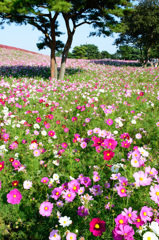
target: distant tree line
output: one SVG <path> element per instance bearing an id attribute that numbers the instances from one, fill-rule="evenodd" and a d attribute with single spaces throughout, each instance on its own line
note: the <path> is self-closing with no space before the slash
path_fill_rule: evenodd
<path id="1" fill-rule="evenodd" d="M 131 60 L 138 60 L 141 58 L 141 54 L 140 49 L 135 46 L 126 45 L 121 45 L 119 46 L 117 51 L 113 54 L 111 54 L 107 51 L 105 50 L 100 52 L 97 46 L 93 44 L 83 44 L 85 45 L 75 46 L 72 51 L 68 53 L 68 58 L 83 59 L 112 59 Z M 159 58 L 159 44 L 154 47 L 152 47 L 149 54 L 149 58 Z M 56 54 L 56 56 L 60 57 L 62 53 L 62 51 L 57 51 Z"/>

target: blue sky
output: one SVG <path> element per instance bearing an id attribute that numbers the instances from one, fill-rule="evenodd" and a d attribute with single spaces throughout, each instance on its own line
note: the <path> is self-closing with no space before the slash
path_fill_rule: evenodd
<path id="1" fill-rule="evenodd" d="M 16 26 L 13 22 L 11 25 L 4 24 L 4 29 L 0 29 L 0 44 L 25 49 L 31 51 L 38 52 L 43 54 L 50 55 L 50 49 L 48 48 L 44 50 L 39 51 L 36 45 L 38 41 L 40 36 L 42 36 L 41 32 L 35 29 L 34 28 L 34 31 L 32 26 L 28 24 L 29 25 Z M 104 38 L 103 36 L 99 37 L 88 37 L 90 32 L 94 29 L 89 25 L 85 24 L 79 27 L 78 27 L 75 33 L 71 49 L 70 48 L 70 52 L 75 46 L 79 46 L 83 44 L 94 44 L 99 47 L 99 51 L 101 51 L 105 50 L 112 54 L 116 52 L 117 49 L 115 45 L 113 45 L 114 41 L 118 34 L 114 34 L 114 37 L 106 37 Z M 60 23 L 59 30 L 62 32 L 66 32 L 65 25 L 62 19 L 63 18 L 59 18 L 59 25 Z M 65 35 L 61 35 L 60 39 L 64 42 L 66 41 L 67 35 L 66 33 Z"/>

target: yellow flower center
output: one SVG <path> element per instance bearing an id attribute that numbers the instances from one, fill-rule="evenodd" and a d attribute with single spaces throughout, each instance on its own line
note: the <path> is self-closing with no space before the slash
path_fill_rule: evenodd
<path id="1" fill-rule="evenodd" d="M 124 222 L 121 218 L 119 221 L 120 224 L 123 224 Z"/>
<path id="2" fill-rule="evenodd" d="M 70 239 L 72 240 L 73 238 L 71 235 Z"/>
<path id="3" fill-rule="evenodd" d="M 13 195 L 14 198 L 16 198 L 16 195 Z"/>
<path id="4" fill-rule="evenodd" d="M 3 165 L 0 165 L 0 169 L 2 166 Z"/>
<path id="5" fill-rule="evenodd" d="M 71 194 L 68 194 L 68 197 L 71 197 Z"/>
<path id="6" fill-rule="evenodd" d="M 153 174 L 151 170 L 149 173 L 149 174 Z"/>
<path id="7" fill-rule="evenodd" d="M 125 189 L 122 189 L 121 192 L 124 193 L 125 191 Z"/>
<path id="8" fill-rule="evenodd" d="M 156 192 L 156 195 L 159 196 L 159 192 Z"/>
<path id="9" fill-rule="evenodd" d="M 137 163 L 137 160 L 135 160 L 134 163 Z"/>
<path id="10" fill-rule="evenodd" d="M 59 192 L 56 192 L 56 195 L 59 195 Z"/>
<path id="11" fill-rule="evenodd" d="M 129 212 L 128 216 L 131 217 L 131 214 Z"/>
<path id="12" fill-rule="evenodd" d="M 48 210 L 48 207 L 43 208 L 46 210 Z"/>
<path id="13" fill-rule="evenodd" d="M 143 178 L 138 178 L 142 181 L 143 181 Z"/>
<path id="14" fill-rule="evenodd" d="M 145 212 L 143 212 L 143 215 L 146 216 L 148 214 Z"/>
<path id="15" fill-rule="evenodd" d="M 73 190 L 76 190 L 78 188 L 75 186 L 74 185 Z"/>
<path id="16" fill-rule="evenodd" d="M 152 238 L 151 237 L 147 237 L 147 240 L 151 240 Z"/>
<path id="17" fill-rule="evenodd" d="M 140 222 L 140 219 L 137 219 L 137 222 Z"/>
<path id="18" fill-rule="evenodd" d="M 99 224 L 95 224 L 95 228 L 98 229 L 100 228 L 100 225 Z"/>

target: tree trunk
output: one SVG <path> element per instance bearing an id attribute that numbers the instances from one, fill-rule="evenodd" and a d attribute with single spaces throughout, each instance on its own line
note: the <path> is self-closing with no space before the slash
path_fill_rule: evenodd
<path id="1" fill-rule="evenodd" d="M 51 65 L 50 63 L 51 67 L 50 65 L 51 77 L 51 81 L 54 77 L 55 79 L 55 61 L 56 63 L 55 56 L 55 51 L 52 47 L 51 49 Z M 56 72 L 57 74 L 57 71 Z"/>

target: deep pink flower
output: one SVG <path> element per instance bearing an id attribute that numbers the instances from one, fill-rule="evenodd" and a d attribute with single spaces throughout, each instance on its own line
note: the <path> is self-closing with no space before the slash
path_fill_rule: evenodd
<path id="1" fill-rule="evenodd" d="M 115 157 L 114 156 L 114 152 L 111 151 L 111 150 L 107 150 L 103 152 L 104 156 L 104 158 L 103 159 L 108 161 L 112 159 L 111 158 Z"/>
<path id="2" fill-rule="evenodd" d="M 90 232 L 92 232 L 94 236 L 101 236 L 103 232 L 107 231 L 106 230 L 105 225 L 106 224 L 105 221 L 101 220 L 98 218 L 93 218 L 91 222 L 90 223 L 90 230 L 89 228 Z"/>
<path id="3" fill-rule="evenodd" d="M 39 213 L 43 216 L 49 217 L 51 214 L 53 206 L 53 204 L 49 202 L 44 202 L 40 205 L 39 212 Z"/>
<path id="4" fill-rule="evenodd" d="M 68 144 L 67 146 L 67 143 L 63 143 L 61 144 L 63 148 L 67 148 Z"/>
<path id="5" fill-rule="evenodd" d="M 54 188 L 54 191 L 53 189 L 51 197 L 55 199 L 56 200 L 61 196 L 62 190 L 59 188 Z"/>
<path id="6" fill-rule="evenodd" d="M 120 135 L 120 138 L 123 139 L 128 139 L 129 141 L 130 137 L 128 133 L 124 133 Z"/>
<path id="7" fill-rule="evenodd" d="M 72 202 L 76 196 L 76 193 L 74 192 L 72 192 L 68 190 L 66 190 L 66 191 L 63 197 L 64 197 L 67 202 Z"/>
<path id="8" fill-rule="evenodd" d="M 15 204 L 19 204 L 22 198 L 22 196 L 18 189 L 14 189 L 10 191 L 7 195 L 7 202 L 13 204 L 14 205 Z"/>
<path id="9" fill-rule="evenodd" d="M 0 163 L 0 170 L 1 172 L 3 168 L 4 170 L 4 164 L 5 166 L 4 161 L 3 161 L 1 162 Z"/>
<path id="10" fill-rule="evenodd" d="M 20 165 L 20 161 L 19 160 L 15 160 L 12 162 L 12 166 L 15 168 L 18 168 Z"/>
<path id="11" fill-rule="evenodd" d="M 139 216 L 137 216 L 137 218 L 135 222 L 132 224 L 136 225 L 137 229 L 138 228 L 146 223 L 140 219 L 142 218 Z"/>
<path id="12" fill-rule="evenodd" d="M 117 229 L 116 228 L 116 233 L 120 235 L 121 236 L 123 236 L 125 240 L 129 240 L 133 239 L 133 236 L 135 232 L 134 231 L 132 227 L 128 225 L 119 225 Z"/>
<path id="13" fill-rule="evenodd" d="M 79 182 L 75 179 L 76 180 L 72 180 L 72 181 L 68 183 L 68 189 L 73 192 L 78 192 L 78 191 L 80 187 L 80 186 Z"/>
<path id="14" fill-rule="evenodd" d="M 109 139 L 105 139 L 104 142 L 103 144 L 102 142 L 102 146 L 105 146 L 109 149 L 114 150 L 117 145 L 117 141 L 111 138 L 107 138 Z"/>
<path id="15" fill-rule="evenodd" d="M 36 122 L 39 122 L 37 123 L 41 122 L 41 118 L 39 116 L 36 120 Z"/>
<path id="16" fill-rule="evenodd" d="M 51 138 L 52 137 L 55 135 L 55 132 L 51 130 L 51 131 L 48 132 L 48 134 Z"/>

